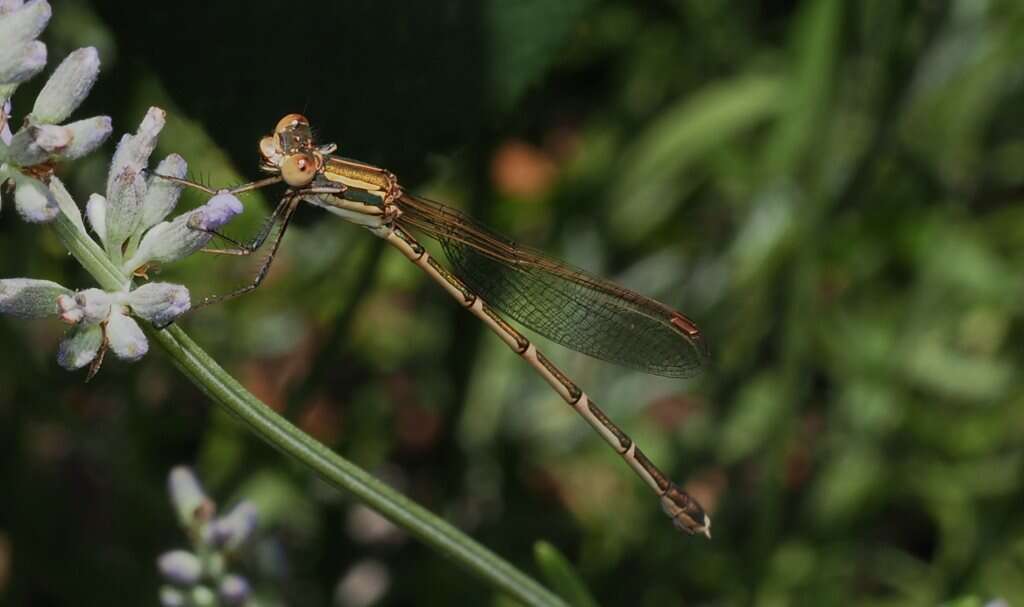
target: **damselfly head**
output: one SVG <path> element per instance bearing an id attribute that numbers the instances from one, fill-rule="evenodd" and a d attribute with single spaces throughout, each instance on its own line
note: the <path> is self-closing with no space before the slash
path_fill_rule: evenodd
<path id="1" fill-rule="evenodd" d="M 285 116 L 277 123 L 272 134 L 261 139 L 259 146 L 261 157 L 261 168 L 265 171 L 273 173 L 279 172 L 286 183 L 293 187 L 303 187 L 311 183 L 322 164 L 322 155 L 314 143 L 308 119 L 301 115 L 292 113 Z"/>

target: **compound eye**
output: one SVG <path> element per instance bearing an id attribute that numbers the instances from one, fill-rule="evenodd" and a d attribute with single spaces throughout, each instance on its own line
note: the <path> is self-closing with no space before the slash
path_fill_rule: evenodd
<path id="1" fill-rule="evenodd" d="M 280 166 L 281 175 L 284 180 L 289 186 L 296 187 L 304 187 L 312 182 L 317 172 L 317 164 L 315 159 L 311 154 L 303 153 L 297 153 L 285 157 Z"/>
<path id="2" fill-rule="evenodd" d="M 281 154 L 280 148 L 275 138 L 269 136 L 261 138 L 259 145 L 260 153 L 264 161 L 269 162 L 276 165 Z"/>
<path id="3" fill-rule="evenodd" d="M 297 113 L 293 113 L 285 116 L 278 122 L 274 130 L 274 133 L 280 133 L 297 125 L 309 126 L 309 120 L 304 116 Z"/>

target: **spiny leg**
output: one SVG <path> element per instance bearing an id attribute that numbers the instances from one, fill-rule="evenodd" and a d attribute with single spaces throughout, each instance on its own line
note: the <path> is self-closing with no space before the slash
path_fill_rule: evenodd
<path id="1" fill-rule="evenodd" d="M 268 237 L 275 224 L 287 210 L 290 200 L 299 194 L 286 195 L 278 205 L 274 212 L 265 221 L 259 232 L 248 243 L 243 243 L 231 238 L 216 230 L 206 230 L 194 225 L 188 226 L 192 229 L 208 233 L 225 241 L 235 246 L 225 249 L 217 249 L 205 248 L 200 251 L 211 254 L 245 256 L 250 255 L 262 246 Z M 328 188 L 306 188 L 301 191 L 302 196 L 310 194 L 340 194 L 345 189 L 334 187 Z"/>
<path id="2" fill-rule="evenodd" d="M 271 250 L 267 257 L 261 265 L 252 283 L 227 294 L 210 296 L 205 298 L 192 308 L 193 310 L 242 295 L 258 288 L 267 275 L 292 217 L 301 199 L 295 196 L 285 197 L 280 205 L 283 209 L 280 228 L 271 241 Z"/>
<path id="3" fill-rule="evenodd" d="M 246 243 L 241 242 L 225 235 L 217 230 L 208 230 L 190 223 L 188 228 L 206 233 L 226 241 L 235 246 L 225 249 L 202 248 L 201 252 L 213 254 L 244 256 L 250 255 L 260 248 L 265 242 L 275 225 L 286 211 L 293 198 L 287 195 L 281 201 L 270 216 L 265 219 L 263 224 L 255 236 Z"/>
<path id="4" fill-rule="evenodd" d="M 216 190 L 197 182 L 188 179 L 152 172 L 153 176 L 187 187 L 199 190 L 212 196 L 222 192 L 234 195 L 262 188 L 282 181 L 281 177 L 277 175 L 254 181 L 231 188 Z"/>

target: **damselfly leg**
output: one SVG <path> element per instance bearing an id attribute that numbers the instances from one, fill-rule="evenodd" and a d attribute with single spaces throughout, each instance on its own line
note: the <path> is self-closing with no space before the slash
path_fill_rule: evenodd
<path id="1" fill-rule="evenodd" d="M 276 225 L 286 212 L 291 198 L 285 197 L 280 201 L 272 214 L 265 219 L 259 231 L 247 242 L 242 242 L 229 237 L 218 231 L 205 229 L 198 225 L 188 225 L 190 229 L 207 233 L 233 246 L 226 248 L 202 248 L 201 252 L 212 254 L 221 255 L 249 256 L 261 248 Z"/>
<path id="2" fill-rule="evenodd" d="M 278 251 L 282 239 L 301 199 L 296 196 L 286 196 L 278 206 L 283 209 L 280 219 L 280 227 L 272 238 L 270 251 L 258 269 L 255 277 L 251 283 L 227 294 L 207 296 L 192 308 L 194 309 L 221 302 L 250 292 L 258 288 L 266 277 Z M 256 249 L 242 248 L 237 251 L 245 251 L 243 255 L 251 254 Z M 262 240 L 257 248 L 263 244 Z"/>
<path id="3" fill-rule="evenodd" d="M 242 295 L 257 289 L 266 277 L 278 251 L 282 239 L 301 198 L 289 192 L 280 201 L 272 214 L 266 219 L 258 232 L 250 240 L 243 242 L 232 238 L 216 230 L 208 230 L 196 225 L 189 224 L 190 229 L 207 233 L 232 245 L 227 248 L 203 248 L 202 252 L 220 255 L 249 256 L 259 250 L 269 240 L 271 244 L 270 252 L 260 265 L 252 282 L 229 293 L 207 296 L 192 306 L 191 311 Z M 199 183 L 184 178 L 155 174 L 158 177 L 212 195 L 223 193 L 235 195 L 262 188 L 280 182 L 281 178 L 277 176 L 251 182 L 229 189 L 216 190 Z"/>
<path id="4" fill-rule="evenodd" d="M 286 208 L 286 202 L 283 198 L 275 210 L 264 222 L 257 234 L 247 242 L 243 242 L 230 237 L 217 230 L 209 230 L 196 225 L 189 224 L 190 229 L 207 233 L 233 246 L 225 249 L 203 248 L 202 252 L 215 254 L 236 255 L 249 255 L 261 247 Z M 153 172 L 154 176 L 186 187 L 200 191 L 212 196 L 222 193 L 235 195 L 251 191 L 281 182 L 280 177 L 272 177 L 247 183 L 233 188 L 217 190 L 188 179 L 165 175 Z"/>

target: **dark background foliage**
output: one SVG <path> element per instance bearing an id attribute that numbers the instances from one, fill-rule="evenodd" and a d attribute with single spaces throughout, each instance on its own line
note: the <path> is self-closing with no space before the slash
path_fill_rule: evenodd
<path id="1" fill-rule="evenodd" d="M 686 383 L 638 375 L 539 342 L 633 435 L 653 459 L 703 501 L 714 515 L 714 541 L 676 535 L 646 488 L 527 367 L 415 269 L 363 232 L 312 209 L 302 212 L 265 287 L 248 297 L 197 313 L 182 324 L 249 388 L 334 449 L 381 476 L 531 573 L 534 542 L 547 539 L 568 556 L 601 604 L 977 604 L 998 597 L 1024 601 L 1021 351 L 1024 172 L 1024 10 L 1019 2 L 764 2 L 581 0 L 284 3 L 194 2 L 57 2 L 47 37 L 52 63 L 75 46 L 97 45 L 105 65 L 82 114 L 111 113 L 117 133 L 133 130 L 150 104 L 171 113 L 157 156 L 181 152 L 197 177 L 216 185 L 255 179 L 255 143 L 285 112 L 306 112 L 324 141 L 337 141 L 343 154 L 389 167 L 412 190 L 462 208 L 508 234 L 675 306 L 701 324 L 714 357 L 703 375 Z M 13 605 L 139 605 L 156 601 L 155 556 L 183 542 L 164 494 L 165 473 L 176 463 L 194 464 L 222 504 L 250 496 L 264 511 L 262 539 L 244 566 L 265 596 L 293 604 L 360 605 L 352 588 L 383 580 L 382 604 L 476 604 L 494 600 L 489 589 L 265 447 L 183 381 L 158 351 L 133 366 L 111 360 L 90 385 L 54 364 L 58 322 L 0 322 L 0 601 Z M 82 288 L 90 285 L 45 227 L 25 225 L 9 212 L 0 219 L 0 275 L 44 277 Z M 159 275 L 189 285 L 196 297 L 246 283 L 251 263 L 197 256 Z M 102 186 L 108 156 L 99 153 L 62 173 L 80 201 Z M 232 234 L 252 232 L 273 200 L 253 195 Z M 17 96 L 15 110 L 27 108 L 41 79 Z"/>

